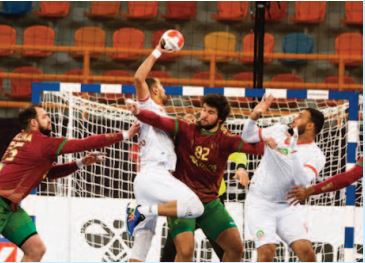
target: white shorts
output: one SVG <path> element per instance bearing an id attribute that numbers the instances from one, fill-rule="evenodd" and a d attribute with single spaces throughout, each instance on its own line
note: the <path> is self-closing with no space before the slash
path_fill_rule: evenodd
<path id="1" fill-rule="evenodd" d="M 142 205 L 151 205 L 169 202 L 170 201 L 182 199 L 186 199 L 196 194 L 187 186 L 182 182 L 176 178 L 167 170 L 162 166 L 155 165 L 144 168 L 136 177 L 134 183 L 134 191 L 137 204 Z M 142 229 L 146 229 L 151 230 L 154 234 L 157 218 L 157 216 L 147 216 L 145 220 L 138 224 L 135 230 Z"/>
<path id="2" fill-rule="evenodd" d="M 303 239 L 308 240 L 308 231 L 305 220 L 301 214 L 300 206 L 290 206 L 285 203 L 274 203 L 266 200 L 256 195 L 251 192 L 247 195 L 245 207 L 245 221 L 248 227 L 250 234 L 254 237 L 256 248 L 266 244 L 279 244 L 280 240 L 279 237 L 290 246 L 292 242 Z"/>

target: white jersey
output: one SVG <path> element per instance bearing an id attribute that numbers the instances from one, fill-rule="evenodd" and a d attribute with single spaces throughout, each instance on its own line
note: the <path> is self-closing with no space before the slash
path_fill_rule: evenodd
<path id="1" fill-rule="evenodd" d="M 141 162 L 141 170 L 148 165 L 152 165 L 156 164 L 164 166 L 167 170 L 171 171 L 175 171 L 176 161 L 176 155 L 174 149 L 174 145 L 172 139 L 168 135 L 168 134 L 161 130 L 153 127 L 142 122 L 139 137 L 140 158 Z M 146 99 L 148 100 L 139 103 L 139 107 L 142 109 L 147 109 L 152 111 L 162 116 L 167 116 L 167 115 L 163 107 L 157 104 L 150 98 Z"/>
<path id="2" fill-rule="evenodd" d="M 286 196 L 288 192 L 293 186 L 298 184 L 305 185 L 309 184 L 323 168 L 325 163 L 325 157 L 321 150 L 314 142 L 306 144 L 297 144 L 295 152 L 291 153 L 290 144 L 292 138 L 287 134 L 288 126 L 280 124 L 276 124 L 270 127 L 262 129 L 257 128 L 258 138 L 264 140 L 270 137 L 276 141 L 277 145 L 277 149 L 272 149 L 268 146 L 265 146 L 264 154 L 260 163 L 254 174 L 253 178 L 251 181 L 250 191 L 267 200 L 274 202 L 286 202 Z M 242 138 L 245 139 L 245 133 Z M 297 169 L 301 169 L 299 173 Z M 301 178 L 297 178 L 301 175 Z"/>

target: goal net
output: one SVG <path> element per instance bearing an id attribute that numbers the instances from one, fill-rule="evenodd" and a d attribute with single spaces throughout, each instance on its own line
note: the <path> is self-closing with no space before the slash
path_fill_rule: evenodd
<path id="1" fill-rule="evenodd" d="M 52 197 L 67 198 L 69 206 L 78 200 L 88 200 L 103 207 L 85 212 L 94 216 L 82 226 L 80 231 L 69 230 L 68 240 L 72 243 L 75 235 L 85 235 L 86 247 L 99 251 L 100 256 L 90 257 L 97 254 L 85 252 L 81 255 L 75 255 L 81 251 L 70 253 L 70 260 L 113 261 L 126 260 L 134 239 L 128 237 L 125 230 L 124 211 L 126 200 L 133 199 L 133 182 L 139 168 L 138 148 L 137 139 L 124 141 L 103 149 L 107 156 L 104 163 L 94 165 L 78 171 L 71 176 L 55 181 L 46 181 L 39 187 L 37 195 L 44 198 Z M 133 95 L 90 93 L 80 93 L 44 92 L 42 96 L 42 104 L 51 116 L 53 136 L 63 136 L 69 138 L 81 138 L 95 134 L 115 132 L 127 129 L 136 119 L 126 110 L 124 102 L 126 96 L 134 99 Z M 267 127 L 277 122 L 289 123 L 300 110 L 307 107 L 315 107 L 325 114 L 325 125 L 316 140 L 326 157 L 326 166 L 316 179 L 317 183 L 346 169 L 349 101 L 345 100 L 311 99 L 276 99 L 270 108 L 269 112 L 259 120 L 260 127 Z M 345 191 L 341 190 L 312 197 L 305 205 L 305 215 L 309 220 L 309 233 L 319 261 L 343 261 L 344 228 L 343 219 L 345 204 Z M 227 190 L 224 196 L 227 207 L 239 226 L 245 246 L 243 261 L 255 261 L 256 254 L 253 240 L 245 229 L 243 209 L 247 189 L 243 187 L 233 178 L 236 165 L 229 160 L 225 174 Z M 257 102 L 256 98 L 229 97 L 232 113 L 226 124 L 227 128 L 238 135 L 242 132 L 244 121 Z M 165 109 L 172 116 L 182 116 L 187 113 L 199 113 L 200 96 L 171 96 Z M 195 260 L 200 261 L 214 261 L 218 260 L 209 242 L 202 233 L 198 231 L 196 238 Z M 157 261 L 166 238 L 167 232 L 165 218 L 160 218 L 151 250 L 157 251 L 149 254 L 149 259 Z M 282 242 L 278 247 L 275 261 L 296 261 L 297 259 Z M 257 156 L 247 155 L 247 170 L 252 175 L 260 160 Z M 81 157 L 85 153 L 60 156 L 58 161 L 62 163 Z M 361 181 L 357 185 L 357 207 L 362 208 Z M 362 121 L 359 122 L 358 153 L 362 152 Z M 107 217 L 109 212 L 121 216 L 112 220 L 109 225 L 100 218 Z M 355 232 L 362 232 L 362 220 L 355 219 Z M 354 239 L 361 238 L 356 247 L 362 252 L 362 236 Z M 78 220 L 69 215 L 70 224 Z M 95 215 L 105 207 L 104 215 Z M 362 112 L 362 103 L 359 108 Z M 81 205 L 86 208 L 90 205 Z M 75 205 L 72 211 L 76 210 Z"/>

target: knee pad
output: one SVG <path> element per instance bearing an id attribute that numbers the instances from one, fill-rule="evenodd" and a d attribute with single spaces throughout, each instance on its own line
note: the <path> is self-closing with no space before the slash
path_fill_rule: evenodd
<path id="1" fill-rule="evenodd" d="M 141 229 L 134 233 L 134 242 L 130 257 L 130 259 L 135 259 L 141 261 L 146 261 L 146 258 L 151 245 L 152 237 L 153 239 L 154 234 L 151 230 Z"/>
<path id="2" fill-rule="evenodd" d="M 202 215 L 204 211 L 204 207 L 202 203 L 198 197 L 194 194 L 195 195 L 191 195 L 187 198 L 179 200 L 177 200 L 177 217 L 180 218 L 194 218 L 198 217 Z"/>

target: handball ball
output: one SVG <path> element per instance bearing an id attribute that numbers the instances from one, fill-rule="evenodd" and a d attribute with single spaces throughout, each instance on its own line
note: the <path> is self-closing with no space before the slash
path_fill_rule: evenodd
<path id="1" fill-rule="evenodd" d="M 175 52 L 181 50 L 184 44 L 184 38 L 182 34 L 179 31 L 175 30 L 166 30 L 168 31 L 164 32 L 161 38 L 162 39 L 161 43 L 161 47 L 166 50 L 168 51 Z"/>

